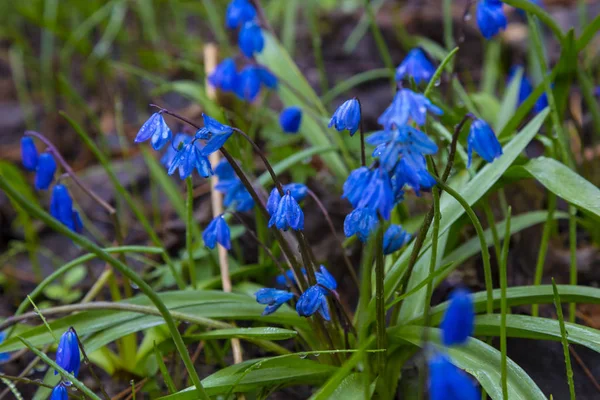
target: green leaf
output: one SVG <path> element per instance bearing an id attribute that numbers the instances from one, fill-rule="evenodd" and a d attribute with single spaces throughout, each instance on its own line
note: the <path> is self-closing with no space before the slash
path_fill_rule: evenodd
<path id="1" fill-rule="evenodd" d="M 519 177 L 532 178 L 536 179 L 549 190 L 558 196 L 581 209 L 590 212 L 600 219 L 600 191 L 598 188 L 563 164 L 553 159 L 544 157 L 540 157 L 531 160 L 524 165 L 512 167 L 508 172 L 509 175 Z"/>
<path id="2" fill-rule="evenodd" d="M 180 94 L 189 99 L 198 103 L 201 105 L 205 113 L 216 119 L 221 120 L 222 111 L 216 103 L 207 96 L 204 85 L 195 81 L 187 80 L 182 80 L 173 82 L 166 83 L 154 89 L 153 93 L 156 95 L 167 93 L 172 91 Z"/>
<path id="3" fill-rule="evenodd" d="M 523 68 L 518 68 L 508 86 L 500 106 L 500 109 L 497 115 L 494 119 L 494 131 L 498 134 L 501 132 L 508 122 L 513 116 L 517 107 L 519 98 L 519 94 L 523 73 Z"/>
<path id="4" fill-rule="evenodd" d="M 454 364 L 465 370 L 477 379 L 490 397 L 495 400 L 502 399 L 500 364 L 500 352 L 494 348 L 479 340 L 471 338 L 463 345 L 446 348 L 440 344 L 440 329 L 429 328 L 429 338 L 440 351 L 446 351 Z M 546 396 L 524 370 L 508 358 L 507 372 L 508 390 L 508 398 L 512 400 L 546 400 Z M 409 343 L 419 347 L 423 346 L 423 327 L 417 326 L 403 326 L 389 331 L 389 341 L 393 344 Z"/>
<path id="5" fill-rule="evenodd" d="M 66 273 L 63 279 L 64 286 L 71 288 L 79 283 L 84 279 L 87 274 L 87 269 L 83 266 L 79 266 L 72 269 Z"/>
<path id="6" fill-rule="evenodd" d="M 184 336 L 186 338 L 196 340 L 208 340 L 236 338 L 243 339 L 253 339 L 276 340 L 285 340 L 297 336 L 297 332 L 292 330 L 274 327 L 258 327 L 254 328 L 243 328 L 221 329 L 209 331 L 204 333 Z"/>

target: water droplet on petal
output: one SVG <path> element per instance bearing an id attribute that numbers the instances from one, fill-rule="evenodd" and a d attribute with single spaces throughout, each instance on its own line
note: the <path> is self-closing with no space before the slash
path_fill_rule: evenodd
<path id="1" fill-rule="evenodd" d="M 463 19 L 466 22 L 470 21 L 472 19 L 472 15 L 469 11 L 465 13 Z"/>

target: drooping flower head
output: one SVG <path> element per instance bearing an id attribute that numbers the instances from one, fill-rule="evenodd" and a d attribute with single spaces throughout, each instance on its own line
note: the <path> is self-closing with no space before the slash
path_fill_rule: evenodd
<path id="1" fill-rule="evenodd" d="M 400 127 L 408 123 L 410 118 L 419 126 L 425 124 L 426 120 L 427 112 L 437 115 L 442 115 L 443 111 L 438 107 L 432 104 L 424 95 L 413 92 L 412 90 L 403 88 L 398 91 L 389 107 L 383 113 L 378 119 L 378 123 L 386 129 L 392 129 L 395 127 Z"/>
<path id="2" fill-rule="evenodd" d="M 198 139 L 205 140 L 206 144 L 202 150 L 202 155 L 207 156 L 214 152 L 218 151 L 232 135 L 234 131 L 232 127 L 222 124 L 215 119 L 205 114 L 202 114 L 204 123 L 204 127 L 200 128 L 196 133 L 194 138 Z"/>
<path id="3" fill-rule="evenodd" d="M 395 168 L 394 176 L 392 180 L 392 186 L 396 195 L 398 190 L 402 190 L 405 185 L 409 186 L 414 190 L 416 195 L 420 197 L 420 191 L 429 189 L 436 184 L 435 178 L 431 175 L 427 169 L 425 157 L 422 154 L 413 152 L 407 152 L 402 158 Z"/>
<path id="4" fill-rule="evenodd" d="M 238 37 L 238 44 L 241 51 L 246 57 L 251 58 L 257 53 L 262 52 L 265 43 L 263 34 L 261 29 L 259 25 L 254 21 L 250 21 L 245 23 L 240 30 Z"/>
<path id="5" fill-rule="evenodd" d="M 285 109 L 280 113 L 279 120 L 280 126 L 284 133 L 296 133 L 299 131 L 302 119 L 302 112 L 300 108 L 301 107 L 293 106 Z"/>
<path id="6" fill-rule="evenodd" d="M 488 40 L 499 33 L 502 30 L 506 29 L 507 21 L 503 8 L 503 3 L 499 0 L 480 0 L 477 5 L 476 18 L 478 26 L 483 36 Z"/>
<path id="7" fill-rule="evenodd" d="M 386 256 L 395 252 L 401 248 L 411 239 L 411 235 L 403 229 L 400 225 L 391 224 L 384 234 L 383 241 L 383 251 Z"/>
<path id="8" fill-rule="evenodd" d="M 445 355 L 437 353 L 429 360 L 429 395 L 431 400 L 477 400 L 481 398 L 479 391 L 470 377 L 464 372 L 455 366 Z"/>
<path id="9" fill-rule="evenodd" d="M 41 190 L 46 190 L 53 181 L 57 166 L 53 156 L 49 152 L 45 152 L 39 156 L 34 185 L 36 189 Z"/>
<path id="10" fill-rule="evenodd" d="M 308 192 L 308 188 L 304 184 L 296 183 L 292 183 L 281 186 L 285 194 L 289 192 L 294 199 L 299 203 L 306 198 Z M 282 198 L 277 187 L 276 187 L 271 190 L 266 206 L 268 212 L 272 216 L 276 211 L 278 206 Z"/>
<path id="11" fill-rule="evenodd" d="M 32 138 L 28 136 L 24 136 L 21 140 L 21 144 L 22 164 L 24 168 L 30 171 L 35 171 L 37 167 L 38 163 L 38 152 L 34 142 Z"/>
<path id="12" fill-rule="evenodd" d="M 54 387 L 52 391 L 50 396 L 50 400 L 68 400 L 68 392 L 64 382 L 61 381 Z"/>
<path id="13" fill-rule="evenodd" d="M 530 96 L 533 91 L 533 87 L 531 82 L 529 78 L 523 73 L 520 84 L 519 89 L 518 101 L 518 105 L 520 105 Z M 533 113 L 539 113 L 548 106 L 548 101 L 547 96 L 545 92 L 543 92 L 534 104 L 533 109 Z M 520 67 L 514 66 L 509 70 L 508 81 L 511 82 L 516 78 L 516 73 Z"/>
<path id="14" fill-rule="evenodd" d="M 253 65 L 245 66 L 238 75 L 235 86 L 234 91 L 239 98 L 246 101 L 253 102 L 260 91 L 262 85 L 263 85 L 271 89 L 276 89 L 278 85 L 277 77 L 274 75 L 267 69 L 261 66 Z"/>
<path id="15" fill-rule="evenodd" d="M 359 129 L 361 118 L 361 110 L 359 101 L 355 98 L 346 101 L 336 109 L 328 125 L 330 129 L 333 125 L 337 131 L 340 132 L 344 130 L 348 130 L 351 136 Z"/>
<path id="16" fill-rule="evenodd" d="M 226 27 L 230 29 L 235 29 L 247 22 L 252 21 L 256 16 L 256 11 L 253 5 L 247 0 L 232 0 L 229 4 L 226 11 Z"/>
<path id="17" fill-rule="evenodd" d="M 321 265 L 320 268 L 320 272 L 316 272 L 316 279 L 318 284 L 329 290 L 324 292 L 326 295 L 329 294 L 329 291 L 334 292 L 337 288 L 337 282 L 333 276 L 328 271 L 325 266 Z"/>
<path id="18" fill-rule="evenodd" d="M 365 188 L 358 203 L 357 208 L 365 208 L 378 211 L 382 218 L 386 219 L 386 220 L 390 218 L 391 211 L 394 205 L 394 194 L 392 189 L 390 177 L 387 171 L 384 168 L 380 167 L 374 170 L 370 177 L 370 179 Z"/>
<path id="19" fill-rule="evenodd" d="M 82 232 L 83 226 L 79 213 L 73 209 L 73 202 L 66 186 L 58 184 L 53 187 L 50 203 L 50 214 L 70 229 L 76 232 Z"/>
<path id="20" fill-rule="evenodd" d="M 502 148 L 495 134 L 489 124 L 480 119 L 477 119 L 472 122 L 467 140 L 468 156 L 468 167 L 470 167 L 472 158 L 472 151 L 475 150 L 483 159 L 489 163 L 493 162 L 497 158 L 502 155 Z"/>
<path id="21" fill-rule="evenodd" d="M 296 199 L 292 196 L 289 190 L 281 199 L 278 203 L 275 212 L 271 214 L 271 217 L 268 224 L 269 227 L 275 226 L 279 229 L 284 231 L 290 228 L 294 230 L 304 230 L 304 215 Z"/>
<path id="22" fill-rule="evenodd" d="M 215 169 L 215 173 L 218 178 L 218 182 L 215 187 L 215 189 L 224 194 L 223 204 L 227 207 L 231 207 L 235 209 L 235 211 L 242 212 L 250 211 L 254 207 L 254 202 L 250 194 L 235 173 L 232 167 L 226 159 L 222 159 Z"/>
<path id="23" fill-rule="evenodd" d="M 367 143 L 377 146 L 373 153 L 373 157 L 379 158 L 381 163 L 388 171 L 392 171 L 398 162 L 401 156 L 409 156 L 413 153 L 427 155 L 436 153 L 438 149 L 437 145 L 424 133 L 409 125 L 404 125 L 388 130 L 378 131 L 371 135 L 366 140 Z"/>
<path id="24" fill-rule="evenodd" d="M 179 133 L 175 135 L 173 140 L 170 146 L 169 145 L 160 160 L 161 164 L 168 169 L 170 166 L 173 160 L 176 156 L 181 145 L 183 147 L 191 142 L 193 138 L 189 135 L 184 133 Z"/>
<path id="25" fill-rule="evenodd" d="M 179 171 L 179 177 L 183 180 L 190 176 L 195 168 L 200 176 L 207 178 L 213 174 L 212 168 L 208 159 L 203 153 L 202 148 L 199 142 L 193 140 L 184 145 L 177 153 L 170 164 L 168 170 L 168 174 L 171 175 L 177 170 Z"/>
<path id="26" fill-rule="evenodd" d="M 427 57 L 423 50 L 419 48 L 416 48 L 409 51 L 409 52 L 402 62 L 397 68 L 395 78 L 397 82 L 408 77 L 412 77 L 418 86 L 422 82 L 428 83 L 435 73 L 436 69 L 435 67 Z"/>
<path id="27" fill-rule="evenodd" d="M 348 177 L 343 186 L 343 193 L 342 198 L 347 198 L 353 207 L 357 207 L 370 180 L 372 172 L 369 168 L 363 166 L 356 169 L 351 172 Z"/>
<path id="28" fill-rule="evenodd" d="M 265 304 L 268 306 L 263 310 L 262 316 L 271 314 L 277 310 L 282 305 L 293 298 L 295 296 L 293 294 L 287 291 L 270 288 L 262 288 L 255 293 L 256 301 L 260 304 Z"/>
<path id="29" fill-rule="evenodd" d="M 356 235 L 361 242 L 366 242 L 373 231 L 377 228 L 378 222 L 376 211 L 366 208 L 357 208 L 347 215 L 344 221 L 344 233 L 346 237 L 350 237 Z"/>
<path id="30" fill-rule="evenodd" d="M 451 295 L 449 305 L 445 313 L 440 326 L 442 331 L 442 343 L 447 346 L 464 344 L 473 333 L 474 329 L 474 307 L 471 293 L 465 289 L 455 289 Z"/>
<path id="31" fill-rule="evenodd" d="M 324 289 L 317 285 L 308 288 L 300 297 L 296 305 L 296 310 L 300 316 L 309 317 L 318 312 L 324 320 L 329 321 L 331 320 L 326 294 Z"/>
<path id="32" fill-rule="evenodd" d="M 203 239 L 206 246 L 211 249 L 215 249 L 216 243 L 218 243 L 228 250 L 232 249 L 231 248 L 231 236 L 229 227 L 223 215 L 221 214 L 213 219 L 209 224 L 202 234 Z"/>
<path id="33" fill-rule="evenodd" d="M 70 327 L 61 337 L 59 343 L 56 354 L 56 363 L 63 369 L 77 377 L 80 367 L 80 357 L 78 341 L 75 331 Z M 59 372 L 55 371 L 55 376 Z"/>
<path id="34" fill-rule="evenodd" d="M 172 133 L 164 119 L 161 112 L 158 112 L 151 115 L 149 119 L 142 125 L 134 141 L 138 143 L 146 141 L 150 138 L 153 150 L 159 150 L 167 143 L 171 140 Z"/>
<path id="35" fill-rule="evenodd" d="M 238 76 L 235 61 L 231 58 L 226 58 L 219 64 L 217 66 L 213 72 L 208 78 L 208 81 L 213 87 L 218 88 L 224 91 L 233 91 L 237 82 L 237 78 Z"/>

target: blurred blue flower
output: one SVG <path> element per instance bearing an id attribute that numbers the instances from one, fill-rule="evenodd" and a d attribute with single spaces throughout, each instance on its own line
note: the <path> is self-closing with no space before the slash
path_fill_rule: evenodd
<path id="1" fill-rule="evenodd" d="M 279 122 L 282 130 L 286 133 L 297 133 L 300 127 L 302 119 L 302 112 L 300 108 L 296 106 L 292 106 L 284 109 L 280 114 L 279 118 Z"/>
<path id="2" fill-rule="evenodd" d="M 431 101 L 421 94 L 416 93 L 408 89 L 400 89 L 396 94 L 391 104 L 378 119 L 378 123 L 386 129 L 392 129 L 395 127 L 400 127 L 408 123 L 410 118 L 418 125 L 423 125 L 426 121 L 427 112 L 437 115 L 442 115 L 443 111 L 438 107 L 432 104 Z"/>
<path id="3" fill-rule="evenodd" d="M 232 249 L 231 248 L 231 239 L 230 230 L 228 225 L 222 213 L 213 219 L 202 233 L 203 240 L 206 246 L 211 249 L 215 249 L 216 243 L 218 243 L 228 250 Z"/>
<path id="4" fill-rule="evenodd" d="M 219 150 L 231 136 L 234 131 L 230 126 L 222 124 L 216 120 L 203 113 L 204 127 L 200 128 L 196 133 L 194 138 L 207 141 L 202 151 L 203 156 L 207 156 L 214 152 Z"/>
<path id="5" fill-rule="evenodd" d="M 287 230 L 291 228 L 294 230 L 304 230 L 304 215 L 298 203 L 291 194 L 292 193 L 288 191 L 281 199 L 278 203 L 275 212 L 271 214 L 271 217 L 268 224 L 268 227 L 276 226 L 279 230 Z"/>
<path id="6" fill-rule="evenodd" d="M 24 136 L 21 140 L 21 146 L 22 164 L 24 168 L 30 171 L 35 171 L 37 167 L 38 163 L 38 152 L 34 142 L 32 138 L 28 136 Z"/>
<path id="7" fill-rule="evenodd" d="M 344 130 L 348 130 L 351 136 L 359 129 L 361 118 L 361 109 L 359 101 L 355 98 L 346 101 L 336 109 L 328 125 L 330 129 L 333 125 L 337 131 L 340 132 Z"/>
<path id="8" fill-rule="evenodd" d="M 294 273 L 292 270 L 288 270 L 285 274 L 281 274 L 276 277 L 276 283 L 280 286 L 288 286 L 290 283 L 295 284 L 296 282 L 295 278 Z M 306 269 L 302 267 L 302 274 L 306 276 Z"/>
<path id="9" fill-rule="evenodd" d="M 171 145 L 167 147 L 167 149 L 163 155 L 160 160 L 161 164 L 168 169 L 170 166 L 173 160 L 177 154 L 180 145 L 183 146 L 191 142 L 193 138 L 189 135 L 184 133 L 179 133 L 175 135 Z"/>
<path id="10" fill-rule="evenodd" d="M 308 193 L 308 189 L 305 184 L 295 183 L 291 183 L 283 186 L 282 187 L 284 193 L 290 193 L 291 195 L 298 203 L 305 199 Z M 271 190 L 266 206 L 268 212 L 271 215 L 275 213 L 281 199 L 281 195 L 276 187 Z"/>
<path id="11" fill-rule="evenodd" d="M 234 29 L 247 22 L 253 20 L 256 16 L 256 11 L 253 5 L 247 0 L 232 0 L 229 4 L 226 11 L 226 27 L 230 29 Z"/>
<path id="12" fill-rule="evenodd" d="M 46 152 L 40 155 L 38 161 L 38 166 L 36 171 L 35 182 L 34 184 L 36 189 L 41 190 L 46 190 L 54 179 L 54 175 L 56 171 L 57 167 L 56 163 L 53 156 L 50 153 Z"/>
<path id="13" fill-rule="evenodd" d="M 395 202 L 390 177 L 387 171 L 383 168 L 379 167 L 372 173 L 369 181 L 364 190 L 358 203 L 357 208 L 366 208 L 379 211 L 379 214 L 386 220 L 390 218 L 391 211 Z"/>
<path id="14" fill-rule="evenodd" d="M 534 104 L 533 109 L 534 113 L 538 113 L 542 111 L 547 107 L 549 106 L 548 100 L 546 92 L 543 92 Z"/>
<path id="15" fill-rule="evenodd" d="M 80 355 L 78 341 L 75 331 L 70 327 L 61 337 L 59 343 L 56 354 L 56 364 L 68 372 L 77 377 L 80 369 Z M 55 371 L 54 374 L 57 375 L 59 371 Z"/>
<path id="16" fill-rule="evenodd" d="M 68 392 L 64 383 L 63 382 L 59 382 L 53 389 L 51 393 L 50 400 L 68 400 Z"/>
<path id="17" fill-rule="evenodd" d="M 50 212 L 52 216 L 70 229 L 76 232 L 81 232 L 83 227 L 79 213 L 73 209 L 73 201 L 65 185 L 58 184 L 53 187 L 50 203 Z"/>
<path id="18" fill-rule="evenodd" d="M 449 304 L 441 322 L 440 327 L 442 331 L 442 343 L 447 346 L 464 344 L 473 333 L 474 329 L 474 307 L 471 293 L 465 289 L 456 289 L 451 293 Z"/>
<path id="19" fill-rule="evenodd" d="M 227 207 L 233 207 L 236 211 L 241 212 L 249 211 L 254 207 L 254 202 L 250 194 L 244 186 L 240 179 L 236 175 L 233 169 L 226 159 L 222 159 L 215 169 L 215 173 L 219 180 L 215 187 L 215 189 L 224 194 L 223 204 Z"/>
<path id="20" fill-rule="evenodd" d="M 231 58 L 226 58 L 219 64 L 217 66 L 213 72 L 208 78 L 208 82 L 214 87 L 218 88 L 224 91 L 234 91 L 237 80 L 237 71 L 235 61 Z"/>
<path id="21" fill-rule="evenodd" d="M 472 158 L 472 151 L 475 150 L 483 159 L 489 163 L 493 162 L 497 158 L 502 155 L 502 148 L 495 134 L 490 126 L 484 121 L 480 119 L 477 119 L 472 122 L 467 140 L 468 154 L 468 167 L 470 167 Z"/>
<path id="22" fill-rule="evenodd" d="M 344 233 L 347 238 L 357 234 L 358 239 L 363 243 L 367 241 L 370 235 L 376 228 L 378 224 L 378 220 L 376 212 L 374 210 L 365 208 L 357 208 L 347 215 L 344 222 Z"/>
<path id="23" fill-rule="evenodd" d="M 497 34 L 502 30 L 506 29 L 507 24 L 507 20 L 503 10 L 503 3 L 499 0 L 480 0 L 477 6 L 476 17 L 478 26 L 483 36 L 488 40 Z"/>
<path id="24" fill-rule="evenodd" d="M 450 362 L 446 356 L 438 353 L 433 356 L 429 362 L 429 395 L 431 400 L 479 400 L 481 397 L 479 390 L 469 376 Z"/>
<path id="25" fill-rule="evenodd" d="M 330 321 L 330 317 L 329 308 L 326 295 L 324 289 L 317 285 L 308 288 L 300 297 L 296 305 L 296 310 L 300 316 L 309 317 L 318 311 L 321 316 L 327 321 Z"/>
<path id="26" fill-rule="evenodd" d="M 393 180 L 393 186 L 396 190 L 401 189 L 406 185 L 412 187 L 418 197 L 422 189 L 429 189 L 436 184 L 435 178 L 428 172 L 425 158 L 422 154 L 416 153 L 406 153 L 397 165 L 395 169 Z"/>
<path id="27" fill-rule="evenodd" d="M 150 138 L 153 150 L 159 150 L 167 143 L 171 140 L 172 134 L 161 113 L 158 112 L 151 115 L 149 119 L 142 125 L 134 141 L 138 143 L 146 141 Z"/>
<path id="28" fill-rule="evenodd" d="M 400 225 L 391 224 L 384 234 L 383 241 L 383 251 L 385 255 L 391 254 L 398 250 L 406 244 L 411 239 L 411 235 L 403 229 Z"/>
<path id="29" fill-rule="evenodd" d="M 518 105 L 520 105 L 530 96 L 533 91 L 533 87 L 530 80 L 527 76 L 523 74 L 519 88 Z M 533 112 L 538 113 L 548 106 L 548 102 L 546 93 L 544 91 L 537 100 L 533 107 Z M 517 70 L 521 67 L 513 66 L 509 71 L 508 81 L 511 82 L 515 77 Z"/>
<path id="30" fill-rule="evenodd" d="M 237 78 L 234 90 L 238 97 L 246 101 L 252 102 L 256 98 L 261 88 L 261 84 L 271 89 L 276 89 L 278 85 L 277 78 L 267 69 L 263 67 L 255 65 L 248 65 L 242 69 Z"/>
<path id="31" fill-rule="evenodd" d="M 171 175 L 177 170 L 179 171 L 179 175 L 182 180 L 190 176 L 194 169 L 196 169 L 199 175 L 205 178 L 207 178 L 213 174 L 212 168 L 208 159 L 203 153 L 202 148 L 197 141 L 192 140 L 178 151 L 168 168 L 168 174 Z"/>
<path id="32" fill-rule="evenodd" d="M 261 27 L 257 23 L 253 21 L 245 22 L 239 32 L 238 39 L 238 44 L 242 52 L 246 57 L 251 58 L 253 57 L 255 53 L 261 53 L 264 47 L 264 38 Z"/>
<path id="33" fill-rule="evenodd" d="M 398 162 L 400 156 L 413 153 L 422 154 L 435 154 L 438 149 L 437 145 L 424 133 L 409 125 L 403 125 L 394 129 L 375 132 L 366 139 L 367 143 L 377 146 L 373 153 L 373 157 L 379 158 L 381 163 L 388 171 L 392 171 Z"/>
<path id="34" fill-rule="evenodd" d="M 368 168 L 363 166 L 353 170 L 349 175 L 343 186 L 343 193 L 342 198 L 347 198 L 353 207 L 357 207 L 369 182 L 373 172 Z"/>
<path id="35" fill-rule="evenodd" d="M 9 360 L 10 358 L 10 353 L 6 352 L 4 353 L 0 353 L 0 362 L 4 362 Z M 0 343 L 4 342 L 4 341 L 6 337 L 6 333 L 4 332 L 0 332 Z"/>
<path id="36" fill-rule="evenodd" d="M 262 316 L 271 314 L 274 312 L 282 305 L 293 298 L 295 296 L 293 294 L 287 291 L 279 290 L 271 288 L 262 288 L 255 293 L 256 301 L 260 304 L 266 304 L 267 306 L 264 310 Z"/>
<path id="37" fill-rule="evenodd" d="M 418 85 L 422 82 L 428 83 L 435 73 L 436 69 L 435 67 L 427 57 L 423 50 L 419 48 L 411 49 L 408 54 L 397 68 L 395 78 L 397 82 L 407 77 L 412 77 L 417 85 Z"/>
<path id="38" fill-rule="evenodd" d="M 316 279 L 318 284 L 323 286 L 330 290 L 324 292 L 325 295 L 329 294 L 329 291 L 334 292 L 337 288 L 337 281 L 322 264 L 320 267 L 320 272 L 316 272 Z"/>

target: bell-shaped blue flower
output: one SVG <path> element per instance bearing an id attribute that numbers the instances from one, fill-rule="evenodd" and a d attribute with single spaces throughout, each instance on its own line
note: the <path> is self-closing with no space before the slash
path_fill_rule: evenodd
<path id="1" fill-rule="evenodd" d="M 507 21 L 503 8 L 503 3 L 499 0 L 480 0 L 477 6 L 476 17 L 478 26 L 483 36 L 488 40 L 499 33 L 502 30 L 506 29 Z"/>
<path id="2" fill-rule="evenodd" d="M 243 100 L 251 102 L 255 99 L 259 92 L 261 87 L 261 83 L 260 76 L 257 72 L 255 66 L 245 66 L 239 74 L 238 77 L 235 88 L 235 93 Z"/>
<path id="3" fill-rule="evenodd" d="M 247 0 L 232 0 L 229 4 L 226 11 L 226 27 L 230 29 L 234 29 L 247 22 L 253 20 L 256 16 L 256 11 L 253 5 Z"/>
<path id="4" fill-rule="evenodd" d="M 49 400 L 68 400 L 68 392 L 66 387 L 64 383 L 60 381 L 53 389 L 50 396 Z"/>
<path id="5" fill-rule="evenodd" d="M 59 343 L 56 354 L 56 363 L 63 369 L 77 377 L 80 367 L 80 357 L 78 341 L 75 331 L 70 327 L 61 337 Z M 55 371 L 55 376 L 59 372 Z"/>
<path id="6" fill-rule="evenodd" d="M 238 77 L 235 61 L 231 58 L 226 58 L 219 64 L 218 64 L 213 73 L 208 76 L 208 81 L 213 87 L 218 88 L 224 91 L 233 91 L 237 82 L 237 75 Z"/>
<path id="7" fill-rule="evenodd" d="M 215 249 L 216 243 L 218 243 L 228 250 L 232 249 L 231 248 L 231 236 L 229 227 L 223 215 L 219 215 L 212 220 L 202 234 L 203 239 L 206 246 L 211 249 Z"/>
<path id="8" fill-rule="evenodd" d="M 411 239 L 411 235 L 403 229 L 400 225 L 391 224 L 384 234 L 383 241 L 383 253 L 387 255 L 391 254 L 403 247 Z"/>
<path id="9" fill-rule="evenodd" d="M 222 159 L 215 169 L 215 173 L 219 180 L 215 187 L 215 189 L 224 194 L 223 204 L 227 207 L 231 207 L 240 212 L 250 211 L 254 207 L 254 202 L 250 194 L 244 186 L 240 179 L 236 175 L 233 169 L 226 159 Z"/>
<path id="10" fill-rule="evenodd" d="M 281 199 L 278 203 L 277 208 L 273 214 L 272 212 L 268 225 L 270 227 L 275 226 L 279 229 L 284 231 L 290 228 L 294 230 L 304 230 L 304 215 L 298 203 L 291 194 L 289 191 Z"/>
<path id="11" fill-rule="evenodd" d="M 219 150 L 226 142 L 233 133 L 235 131 L 230 126 L 222 124 L 216 120 L 203 113 L 204 127 L 199 129 L 195 134 L 195 138 L 205 140 L 206 144 L 202 150 L 202 155 L 207 156 L 214 152 Z"/>
<path id="12" fill-rule="evenodd" d="M 428 83 L 435 73 L 436 69 L 435 67 L 427 57 L 423 50 L 419 48 L 416 48 L 409 51 L 409 52 L 402 62 L 397 68 L 395 78 L 397 82 L 408 77 L 412 77 L 417 85 L 418 85 L 422 82 Z"/>
<path id="13" fill-rule="evenodd" d="M 258 65 L 254 67 L 259 78 L 261 83 L 265 86 L 270 89 L 277 89 L 278 85 L 278 80 L 276 76 L 269 70 L 262 66 Z"/>
<path id="14" fill-rule="evenodd" d="M 296 106 L 292 106 L 285 109 L 280 113 L 279 120 L 280 125 L 283 132 L 288 133 L 296 133 L 299 131 L 302 119 L 302 112 L 300 108 Z"/>
<path id="15" fill-rule="evenodd" d="M 296 183 L 291 183 L 282 186 L 283 192 L 288 193 L 289 192 L 294 199 L 299 203 L 306 198 L 308 192 L 308 188 L 304 184 Z M 270 215 L 273 215 L 276 211 L 281 199 L 281 195 L 276 187 L 271 190 L 266 206 L 266 208 Z"/>
<path id="16" fill-rule="evenodd" d="M 22 164 L 24 168 L 30 171 L 35 171 L 37 167 L 38 163 L 38 152 L 34 142 L 32 138 L 28 136 L 24 136 L 21 140 L 21 146 Z"/>
<path id="17" fill-rule="evenodd" d="M 348 130 L 351 136 L 359 129 L 361 118 L 361 109 L 359 101 L 355 98 L 346 101 L 336 109 L 328 125 L 330 129 L 333 125 L 337 131 L 340 132 L 344 130 Z"/>
<path id="18" fill-rule="evenodd" d="M 36 171 L 35 182 L 35 188 L 39 190 L 46 190 L 53 181 L 57 166 L 53 156 L 50 153 L 46 152 L 40 155 L 38 161 L 38 167 Z"/>
<path id="19" fill-rule="evenodd" d="M 373 153 L 373 157 L 379 158 L 381 163 L 388 171 L 392 171 L 398 162 L 400 156 L 413 153 L 422 154 L 435 154 L 438 149 L 437 145 L 424 133 L 407 124 L 394 129 L 376 132 L 368 137 L 366 142 L 377 146 Z"/>
<path id="20" fill-rule="evenodd" d="M 343 193 L 342 198 L 346 198 L 351 203 L 353 207 L 357 207 L 370 180 L 373 172 L 368 168 L 363 166 L 352 171 L 343 185 Z"/>
<path id="21" fill-rule="evenodd" d="M 400 189 L 406 185 L 412 187 L 418 197 L 422 189 L 429 189 L 436 184 L 435 178 L 429 173 L 427 169 L 425 157 L 419 153 L 410 152 L 405 154 L 397 165 L 394 172 L 393 185 L 396 189 Z"/>
<path id="22" fill-rule="evenodd" d="M 180 146 L 184 146 L 191 142 L 193 138 L 189 135 L 184 133 L 179 133 L 174 136 L 173 142 L 172 140 L 171 145 L 167 147 L 167 149 L 163 155 L 160 160 L 161 164 L 168 169 L 180 149 Z"/>
<path id="23" fill-rule="evenodd" d="M 473 333 L 474 329 L 474 317 L 475 315 L 473 302 L 471 294 L 467 289 L 457 289 L 452 292 L 450 298 L 449 305 L 445 313 L 440 326 L 442 331 L 442 343 L 447 346 L 464 344 Z"/>
<path id="24" fill-rule="evenodd" d="M 151 115 L 149 119 L 142 125 L 135 139 L 135 143 L 145 142 L 149 139 L 151 140 L 151 144 L 154 150 L 159 150 L 167 143 L 171 140 L 172 134 L 161 113 L 158 112 Z"/>
<path id="25" fill-rule="evenodd" d="M 387 171 L 383 168 L 379 167 L 372 173 L 369 181 L 365 188 L 358 203 L 357 208 L 366 208 L 379 211 L 379 214 L 386 220 L 390 218 L 391 211 L 395 202 L 390 177 Z"/>
<path id="26" fill-rule="evenodd" d="M 437 115 L 442 115 L 443 111 L 438 107 L 434 105 L 422 94 L 416 93 L 409 89 L 400 89 L 396 94 L 391 104 L 378 119 L 378 123 L 386 129 L 392 129 L 395 127 L 400 127 L 408 123 L 410 118 L 419 126 L 425 124 L 426 120 L 427 112 Z"/>
<path id="27" fill-rule="evenodd" d="M 257 23 L 253 21 L 249 21 L 244 24 L 240 30 L 238 38 L 238 44 L 242 53 L 248 58 L 252 58 L 255 53 L 261 53 L 264 47 L 264 38 L 261 27 Z"/>
<path id="28" fill-rule="evenodd" d="M 82 228 L 82 224 L 78 212 L 73 209 L 73 202 L 66 186 L 58 184 L 53 187 L 50 203 L 50 211 L 51 215 L 73 231 L 80 232 Z"/>
<path id="29" fill-rule="evenodd" d="M 346 237 L 350 237 L 356 235 L 361 242 L 366 242 L 371 234 L 376 228 L 378 224 L 378 220 L 376 212 L 375 210 L 364 208 L 357 208 L 347 215 L 344 222 L 344 233 Z"/>
<path id="30" fill-rule="evenodd" d="M 212 168 L 208 159 L 203 153 L 201 148 L 198 143 L 193 140 L 181 148 L 174 157 L 168 169 L 168 174 L 171 175 L 177 170 L 179 171 L 179 175 L 182 180 L 190 176 L 194 169 L 196 169 L 199 175 L 207 178 L 213 174 Z"/>
<path id="31" fill-rule="evenodd" d="M 320 272 L 316 272 L 316 278 L 318 284 L 330 290 L 325 292 L 326 295 L 329 294 L 329 291 L 333 292 L 337 289 L 337 282 L 335 279 L 323 265 L 320 266 Z"/>
<path id="32" fill-rule="evenodd" d="M 451 363 L 445 355 L 437 353 L 429 360 L 429 398 L 432 400 L 477 400 L 481 398 L 479 390 L 470 377 L 464 372 Z"/>
<path id="33" fill-rule="evenodd" d="M 324 289 L 317 285 L 308 288 L 300 297 L 296 305 L 296 310 L 300 316 L 309 317 L 318 312 L 326 321 L 330 321 L 330 317 L 329 308 L 326 295 Z"/>
<path id="34" fill-rule="evenodd" d="M 490 163 L 503 154 L 501 145 L 491 127 L 484 121 L 480 119 L 477 119 L 472 122 L 467 140 L 468 156 L 468 167 L 470 167 L 472 158 L 472 151 L 474 150 L 486 161 Z"/>
<path id="35" fill-rule="evenodd" d="M 270 288 L 262 288 L 255 293 L 256 301 L 260 304 L 265 304 L 268 306 L 263 310 L 262 316 L 271 314 L 277 310 L 282 305 L 293 298 L 295 296 L 293 294 L 287 291 Z"/>

